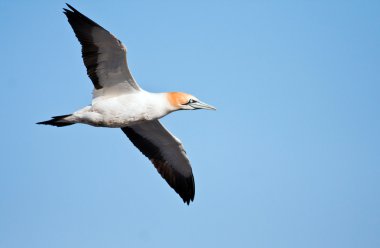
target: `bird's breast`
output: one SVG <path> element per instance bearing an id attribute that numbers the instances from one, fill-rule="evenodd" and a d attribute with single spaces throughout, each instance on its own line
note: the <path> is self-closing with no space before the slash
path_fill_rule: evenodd
<path id="1" fill-rule="evenodd" d="M 137 95 L 128 95 L 111 98 L 95 102 L 92 107 L 92 111 L 99 113 L 102 117 L 102 123 L 99 123 L 99 125 L 107 127 L 124 127 L 131 124 L 147 121 L 158 119 L 169 113 L 163 105 L 158 100 L 149 98 L 149 96 L 140 95 L 136 94 Z"/>

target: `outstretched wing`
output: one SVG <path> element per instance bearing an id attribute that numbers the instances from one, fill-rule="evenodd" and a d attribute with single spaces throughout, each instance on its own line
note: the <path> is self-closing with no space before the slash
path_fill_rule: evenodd
<path id="1" fill-rule="evenodd" d="M 95 90 L 95 95 L 105 95 L 112 91 L 111 89 L 116 87 L 119 92 L 132 91 L 139 90 L 140 88 L 133 78 L 128 68 L 126 57 L 126 48 L 116 37 L 96 23 L 85 16 L 70 5 L 66 4 L 70 9 L 64 9 L 64 13 L 67 17 L 70 24 L 74 31 L 77 38 L 82 46 L 82 55 L 84 63 L 87 69 L 87 73 L 93 83 Z"/>
<path id="2" fill-rule="evenodd" d="M 194 199 L 195 189 L 194 179 L 191 166 L 185 151 L 180 141 L 167 131 L 157 119 L 153 121 L 145 122 L 121 128 L 135 146 L 153 163 L 157 170 L 172 188 L 178 193 L 185 203 L 189 204 Z"/>

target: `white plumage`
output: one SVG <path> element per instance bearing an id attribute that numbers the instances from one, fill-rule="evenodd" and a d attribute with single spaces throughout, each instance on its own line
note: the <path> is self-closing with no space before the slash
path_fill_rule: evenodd
<path id="1" fill-rule="evenodd" d="M 174 190 L 180 195 L 184 202 L 188 204 L 194 199 L 195 187 L 192 169 L 181 142 L 162 126 L 158 119 L 176 110 L 215 109 L 211 106 L 200 101 L 195 97 L 189 94 L 177 92 L 155 93 L 144 91 L 136 82 L 129 71 L 126 58 L 126 47 L 112 34 L 67 4 L 69 8 L 63 10 L 77 37 L 82 46 L 82 55 L 84 63 L 87 69 L 87 73 L 94 85 L 93 98 L 91 105 L 83 108 L 69 115 L 55 116 L 50 120 L 36 123 L 61 127 L 81 123 L 99 127 L 121 128 L 131 141 L 143 154 L 149 158 L 161 175 Z"/>
<path id="2" fill-rule="evenodd" d="M 77 123 L 83 123 L 95 126 L 121 128 L 131 124 L 135 124 L 139 122 L 155 120 L 160 118 L 177 109 L 171 106 L 167 99 L 166 93 L 152 93 L 141 90 L 131 93 L 112 97 L 108 97 L 100 99 L 95 98 L 90 107 L 86 107 L 74 113 L 70 116 L 65 118 L 65 121 Z"/>

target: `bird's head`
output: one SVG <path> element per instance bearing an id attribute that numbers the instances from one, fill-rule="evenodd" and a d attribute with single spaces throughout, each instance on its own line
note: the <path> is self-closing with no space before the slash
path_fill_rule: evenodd
<path id="1" fill-rule="evenodd" d="M 196 97 L 186 93 L 176 92 L 169 92 L 167 95 L 168 100 L 171 106 L 176 110 L 194 110 L 199 109 L 216 110 L 216 108 L 203 102 L 202 102 L 197 98 Z"/>

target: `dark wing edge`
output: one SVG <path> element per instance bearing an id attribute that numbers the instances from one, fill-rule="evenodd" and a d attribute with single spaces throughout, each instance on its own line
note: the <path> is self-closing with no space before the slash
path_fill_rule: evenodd
<path id="1" fill-rule="evenodd" d="M 82 57 L 87 70 L 87 74 L 93 83 L 96 90 L 101 89 L 106 86 L 101 83 L 102 79 L 106 79 L 113 84 L 118 84 L 121 76 L 123 76 L 123 80 L 127 81 L 135 90 L 139 90 L 140 88 L 133 78 L 129 70 L 127 63 L 125 46 L 115 36 L 95 22 L 84 15 L 69 4 L 66 3 L 69 9 L 63 8 L 66 17 L 82 47 Z M 94 30 L 96 33 L 97 37 L 95 37 Z"/>
<path id="2" fill-rule="evenodd" d="M 176 165 L 171 161 L 162 153 L 160 149 L 165 149 L 165 147 L 160 147 L 155 144 L 132 127 L 127 127 L 121 128 L 122 130 L 136 147 L 151 161 L 157 170 L 160 174 L 166 181 L 180 196 L 185 203 L 189 205 L 190 201 L 194 201 L 195 191 L 195 184 L 193 175 L 190 164 L 180 143 L 178 145 L 178 152 L 183 154 L 175 154 L 178 156 L 185 156 L 187 162 L 189 163 L 185 166 L 189 166 L 190 174 L 185 176 L 175 169 Z M 161 127 L 159 131 L 168 133 L 174 142 L 179 143 L 157 120 L 155 125 L 159 124 L 162 128 Z"/>

